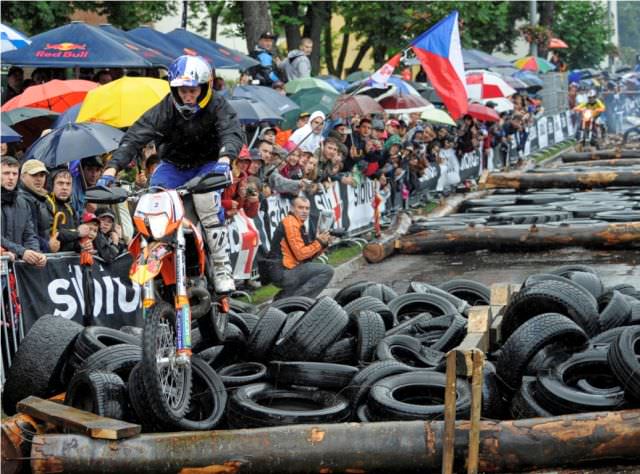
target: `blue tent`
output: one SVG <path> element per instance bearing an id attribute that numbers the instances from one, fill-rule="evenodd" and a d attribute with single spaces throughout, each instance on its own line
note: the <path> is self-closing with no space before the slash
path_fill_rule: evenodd
<path id="1" fill-rule="evenodd" d="M 168 38 L 167 35 L 147 26 L 143 26 L 127 31 L 126 32 L 127 36 L 138 43 L 147 47 L 157 49 L 170 58 L 174 59 L 187 53 L 183 48 Z"/>
<path id="2" fill-rule="evenodd" d="M 2 121 L 1 124 L 1 143 L 9 143 L 19 141 L 22 139 L 22 136 L 16 132 Z"/>
<path id="3" fill-rule="evenodd" d="M 153 64 L 157 66 L 163 66 L 168 67 L 174 59 L 166 55 L 154 48 L 148 47 L 137 42 L 134 39 L 130 38 L 126 32 L 115 27 L 109 24 L 101 24 L 100 29 L 111 36 L 132 51 L 148 60 Z"/>
<path id="4" fill-rule="evenodd" d="M 193 50 L 207 59 L 218 69 L 239 69 L 243 70 L 259 64 L 256 60 L 235 50 L 230 49 L 196 34 L 190 32 L 180 28 L 172 31 L 166 35 L 173 41 L 184 48 L 188 48 Z"/>
<path id="5" fill-rule="evenodd" d="M 336 89 L 339 93 L 344 93 L 350 85 L 350 83 L 335 76 L 331 75 L 326 75 L 322 76 L 318 76 L 319 79 L 323 80 L 329 84 Z"/>
<path id="6" fill-rule="evenodd" d="M 68 24 L 37 35 L 30 38 L 31 44 L 17 50 L 3 53 L 2 58 L 3 63 L 7 64 L 38 67 L 84 67 L 88 68 L 99 67 L 152 67 L 152 63 L 124 46 L 121 42 L 97 28 L 79 21 Z"/>

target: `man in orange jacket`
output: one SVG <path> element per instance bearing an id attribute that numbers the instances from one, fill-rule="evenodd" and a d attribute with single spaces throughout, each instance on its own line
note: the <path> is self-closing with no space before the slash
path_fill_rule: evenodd
<path id="1" fill-rule="evenodd" d="M 281 222 L 276 229 L 268 259 L 272 262 L 270 270 L 271 281 L 282 290 L 273 298 L 275 300 L 291 296 L 306 296 L 314 299 L 329 283 L 333 275 L 333 268 L 326 264 L 312 262 L 312 260 L 322 254 L 331 242 L 332 238 L 328 231 L 318 234 L 312 239 L 304 227 L 310 211 L 310 203 L 307 198 L 299 196 L 293 199 L 291 212 Z"/>

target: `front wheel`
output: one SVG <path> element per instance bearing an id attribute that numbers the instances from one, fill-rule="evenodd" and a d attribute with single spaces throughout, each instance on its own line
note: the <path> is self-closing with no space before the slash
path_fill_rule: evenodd
<path id="1" fill-rule="evenodd" d="M 219 304 L 215 303 L 211 307 L 210 311 L 198 320 L 198 326 L 200 329 L 201 335 L 207 340 L 215 345 L 223 344 L 225 340 L 225 335 L 228 323 L 228 313 L 220 311 Z"/>
<path id="2" fill-rule="evenodd" d="M 171 423 L 177 422 L 183 418 L 189 407 L 192 378 L 190 361 L 181 362 L 176 356 L 175 311 L 173 307 L 165 302 L 159 302 L 154 305 L 146 316 L 144 323 L 142 368 L 142 373 L 145 391 L 151 408 L 159 419 Z"/>

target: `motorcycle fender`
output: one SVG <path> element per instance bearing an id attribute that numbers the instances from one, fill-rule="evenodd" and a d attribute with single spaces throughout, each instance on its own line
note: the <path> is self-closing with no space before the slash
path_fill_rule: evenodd
<path id="1" fill-rule="evenodd" d="M 162 271 L 164 279 L 166 271 L 163 271 L 163 261 L 173 254 L 173 250 L 169 244 L 162 242 L 152 242 L 141 251 L 138 255 L 131 267 L 129 274 L 130 280 L 142 286 L 147 282 L 153 279 Z"/>

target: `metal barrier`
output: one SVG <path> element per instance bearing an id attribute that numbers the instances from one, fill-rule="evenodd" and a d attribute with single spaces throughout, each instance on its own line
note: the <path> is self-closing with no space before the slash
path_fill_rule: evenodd
<path id="1" fill-rule="evenodd" d="M 0 385 L 4 385 L 6 377 L 6 372 L 12 363 L 13 357 L 21 341 L 24 337 L 24 328 L 23 321 L 21 317 L 20 306 L 15 275 L 12 263 L 8 257 L 0 257 L 0 274 L 2 289 L 0 300 L 1 312 L 1 325 L 0 334 L 2 349 L 0 352 Z"/>

